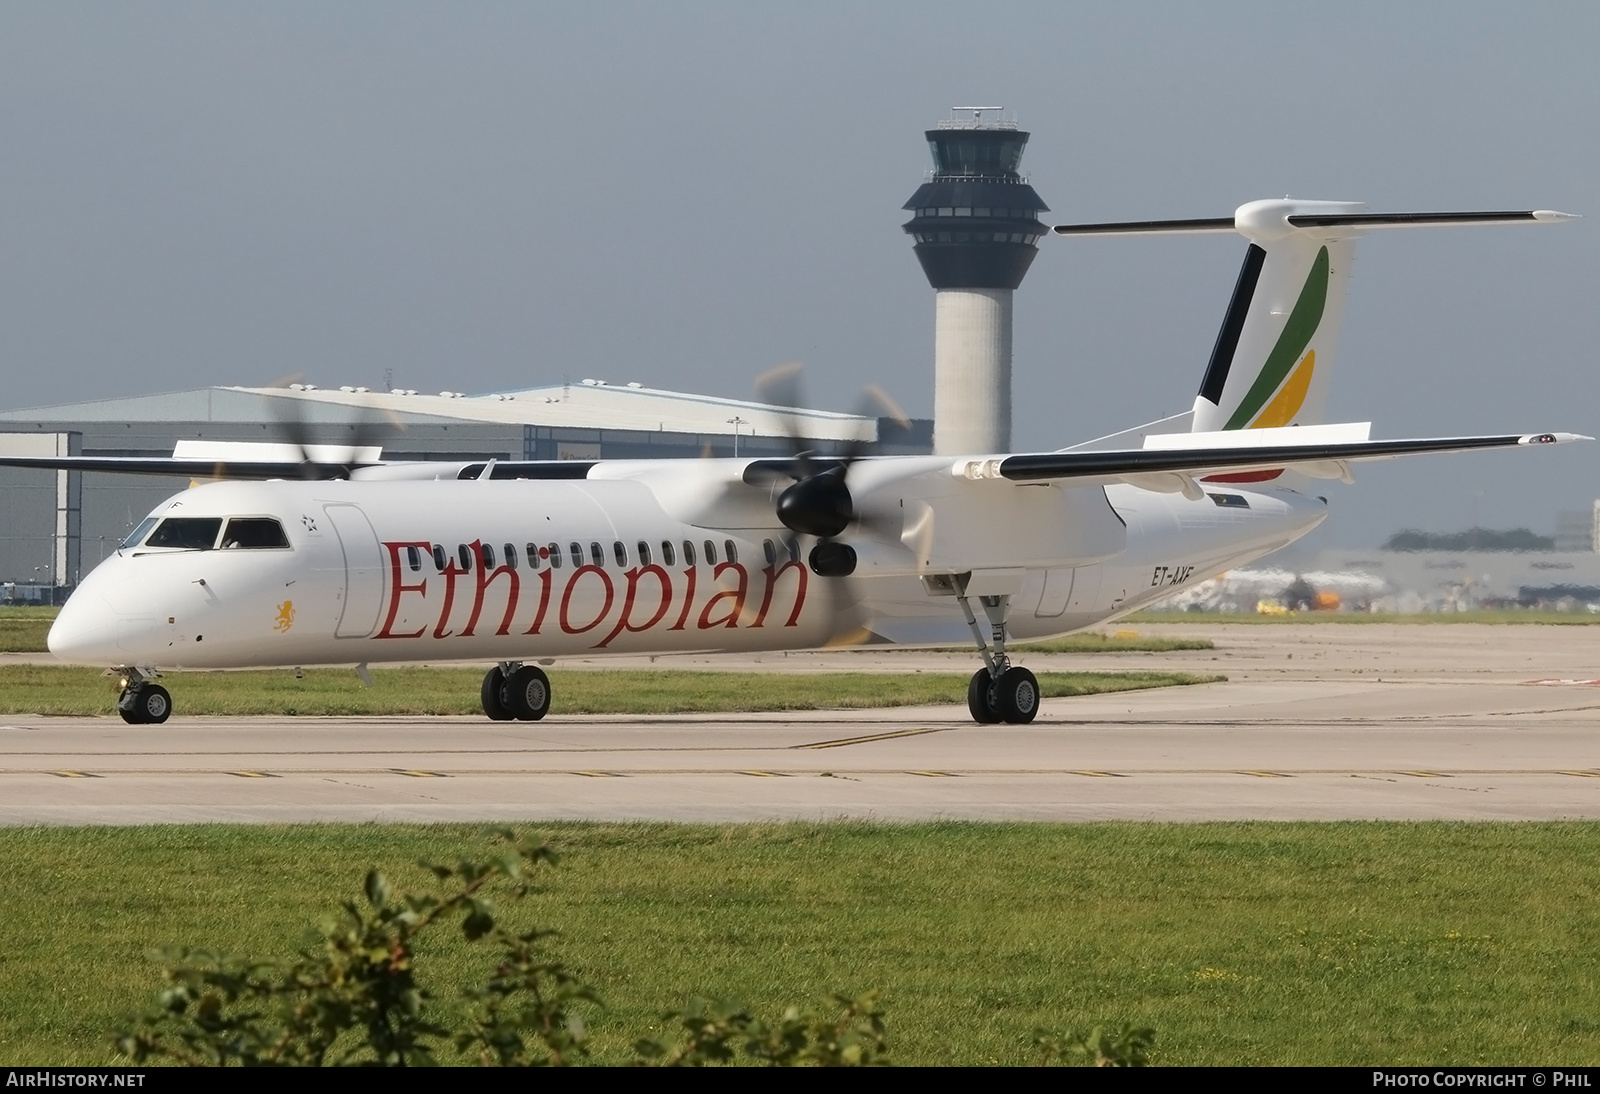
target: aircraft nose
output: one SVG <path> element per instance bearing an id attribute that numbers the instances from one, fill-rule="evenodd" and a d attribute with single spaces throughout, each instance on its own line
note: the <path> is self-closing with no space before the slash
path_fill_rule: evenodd
<path id="1" fill-rule="evenodd" d="M 63 661 L 96 664 L 117 664 L 116 615 L 99 597 L 83 596 L 81 588 L 63 607 L 48 632 L 47 647 L 54 656 Z"/>

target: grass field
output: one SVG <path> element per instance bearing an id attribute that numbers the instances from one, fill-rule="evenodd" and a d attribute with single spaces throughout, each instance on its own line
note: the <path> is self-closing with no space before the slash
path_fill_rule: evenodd
<path id="1" fill-rule="evenodd" d="M 541 895 L 505 908 L 510 926 L 536 922 L 561 929 L 555 952 L 598 988 L 608 1008 L 591 1016 L 599 1060 L 620 1060 L 628 1044 L 689 992 L 740 996 L 766 1011 L 836 990 L 882 989 L 894 1061 L 904 1064 L 1025 1063 L 1032 1029 L 1128 1019 L 1156 1027 L 1155 1064 L 1600 1064 L 1599 825 L 1346 823 L 1154 825 L 557 825 L 540 829 L 565 856 Z M 109 1034 L 123 1016 L 151 1005 L 160 980 L 146 950 L 175 942 L 261 956 L 290 954 L 308 924 L 358 893 L 362 872 L 378 864 L 402 887 L 423 883 L 412 860 L 473 854 L 484 845 L 475 828 L 350 826 L 11 829 L 0 854 L 0 1065 L 110 1063 Z M 442 999 L 481 974 L 487 956 L 441 935 L 418 961 Z"/>
<path id="2" fill-rule="evenodd" d="M 555 713 L 640 713 L 746 712 L 884 707 L 965 702 L 968 675 L 941 673 L 855 673 L 777 674 L 641 670 L 604 670 L 561 673 L 553 684 Z M 306 670 L 303 680 L 286 670 L 182 673 L 162 678 L 180 715 L 480 715 L 481 668 L 399 668 L 371 670 L 374 686 L 366 689 L 351 669 Z M 117 683 L 96 669 L 49 665 L 0 665 L 0 714 L 92 715 L 113 713 Z M 1045 698 L 1214 682 L 1225 677 L 1165 672 L 1074 673 L 1048 672 L 1038 677 Z"/>
<path id="3" fill-rule="evenodd" d="M 0 653 L 19 653 L 42 652 L 46 650 L 46 635 L 59 610 L 54 607 L 0 606 Z"/>
<path id="4" fill-rule="evenodd" d="M 1215 645 L 1210 639 L 1144 635 L 1128 630 L 1110 632 L 1082 632 L 1044 641 L 1021 643 L 1010 647 L 1013 651 L 1037 653 L 1173 652 L 1212 649 Z"/>
<path id="5" fill-rule="evenodd" d="M 1485 624 L 1508 625 L 1600 625 L 1600 614 L 1527 610 L 1505 610 L 1431 613 L 1393 614 L 1331 611 L 1290 613 L 1271 615 L 1252 613 L 1233 614 L 1142 611 L 1126 616 L 1121 622 L 1135 624 L 1287 624 L 1294 625 L 1317 624 Z"/>

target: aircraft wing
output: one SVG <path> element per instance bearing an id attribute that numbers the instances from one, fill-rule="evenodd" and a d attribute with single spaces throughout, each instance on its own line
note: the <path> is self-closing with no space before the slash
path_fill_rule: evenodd
<path id="1" fill-rule="evenodd" d="M 345 477 L 351 469 L 349 465 L 303 461 L 243 460 L 216 460 L 179 457 L 38 456 L 0 455 L 0 467 L 46 470 L 61 470 L 143 475 L 184 476 L 193 478 L 250 480 Z M 354 467 L 369 466 L 359 462 Z"/>
<path id="2" fill-rule="evenodd" d="M 957 461 L 956 470 L 971 478 L 1003 478 L 1018 482 L 1083 479 L 1122 480 L 1163 489 L 1162 478 L 1171 484 L 1165 488 L 1199 494 L 1194 477 L 1292 469 L 1320 478 L 1349 479 L 1348 464 L 1412 455 L 1548 445 L 1594 439 L 1570 433 L 1539 433 L 1420 439 L 1328 441 L 1324 442 L 1229 445 L 1214 443 L 1219 434 L 1193 434 L 1197 443 L 1186 448 L 1176 436 L 1171 447 L 1102 451 L 1062 451 Z M 1251 431 L 1235 431 L 1247 437 Z"/>

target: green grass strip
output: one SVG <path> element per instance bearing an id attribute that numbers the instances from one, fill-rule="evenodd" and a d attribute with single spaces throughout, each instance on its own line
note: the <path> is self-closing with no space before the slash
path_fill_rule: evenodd
<path id="1" fill-rule="evenodd" d="M 1131 614 L 1123 619 L 1123 623 L 1214 625 L 1221 624 L 1265 624 L 1288 625 L 1322 624 L 1451 624 L 1536 625 L 1600 625 L 1600 614 L 1528 610 L 1481 611 L 1393 614 L 1330 611 L 1287 613 L 1283 614 L 1172 612 L 1142 611 Z"/>
<path id="2" fill-rule="evenodd" d="M 52 607 L 0 606 L 0 653 L 22 653 L 43 652 L 47 649 L 46 638 L 49 628 L 60 609 Z"/>
<path id="3" fill-rule="evenodd" d="M 1142 635 L 1127 631 L 1113 633 L 1083 632 L 1047 640 L 1014 645 L 1008 648 L 1018 652 L 1047 653 L 1171 652 L 1214 649 L 1214 642 L 1209 639 Z"/>
<path id="4" fill-rule="evenodd" d="M 777 711 L 905 706 L 964 702 L 969 675 L 941 673 L 750 673 L 653 670 L 583 670 L 555 673 L 553 714 L 644 714 Z M 162 678 L 180 715 L 481 715 L 479 693 L 484 669 L 416 667 L 371 670 L 374 686 L 368 690 L 350 669 L 307 670 L 301 680 L 288 670 L 176 673 Z M 0 666 L 0 714 L 96 715 L 112 713 L 117 683 L 96 669 L 48 665 Z M 1049 672 L 1038 675 L 1044 697 L 1060 697 L 1220 681 L 1225 677 L 1165 672 L 1074 673 Z"/>
<path id="5" fill-rule="evenodd" d="M 879 826 L 843 823 L 729 826 L 566 824 L 538 828 L 565 856 L 536 897 L 498 904 L 508 924 L 558 927 L 552 950 L 598 988 L 608 1008 L 589 1015 L 599 1061 L 625 1060 L 627 1045 L 691 992 L 740 996 L 766 1012 L 837 990 L 883 989 L 893 1058 L 900 1064 L 1018 1064 L 1031 1061 L 1026 1039 L 1036 1026 L 1084 1028 L 1098 1021 L 1134 1021 L 1157 1029 L 1153 1063 L 1175 1065 L 1600 1065 L 1599 825 L 1592 823 L 1295 823 Z M 415 859 L 476 856 L 485 845 L 475 825 L 10 829 L 0 851 L 0 1065 L 109 1064 L 109 1033 L 123 1016 L 152 1005 L 161 980 L 146 951 L 175 942 L 261 957 L 292 954 L 306 925 L 358 895 L 363 871 L 380 865 L 401 888 L 423 884 Z M 484 976 L 487 957 L 443 933 L 418 956 L 419 972 L 443 999 Z"/>

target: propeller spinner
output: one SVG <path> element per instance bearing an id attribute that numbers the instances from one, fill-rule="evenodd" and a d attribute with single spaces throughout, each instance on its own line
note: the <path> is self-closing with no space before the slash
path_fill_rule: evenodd
<path id="1" fill-rule="evenodd" d="M 848 544 L 835 541 L 859 518 L 848 483 L 850 467 L 870 449 L 870 441 L 851 441 L 841 457 L 819 460 L 804 445 L 796 417 L 786 416 L 785 423 L 794 454 L 788 474 L 796 480 L 776 498 L 776 516 L 793 533 L 815 536 L 820 542 L 813 547 L 808 559 L 811 569 L 822 577 L 847 577 L 855 570 L 856 551 Z M 798 380 L 801 367 L 797 361 L 771 369 L 757 380 L 757 389 L 764 401 L 776 406 L 795 408 L 801 405 Z M 879 387 L 869 386 L 860 400 L 858 414 L 887 411 L 889 416 L 905 421 L 905 414 Z"/>

